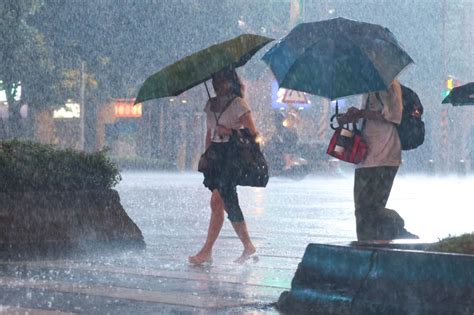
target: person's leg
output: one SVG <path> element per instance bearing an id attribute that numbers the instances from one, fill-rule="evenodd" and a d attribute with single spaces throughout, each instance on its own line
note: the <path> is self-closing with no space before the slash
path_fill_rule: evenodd
<path id="1" fill-rule="evenodd" d="M 375 200 L 376 204 L 378 208 L 385 208 L 392 189 L 395 177 L 398 171 L 398 167 L 393 167 L 385 166 L 377 168 L 378 175 L 377 178 L 378 193 Z"/>
<path id="2" fill-rule="evenodd" d="M 359 241 L 373 239 L 374 234 L 371 230 L 372 223 L 370 221 L 371 216 L 370 215 L 374 210 L 372 206 L 373 204 L 371 200 L 372 182 L 371 170 L 368 168 L 359 168 L 355 170 L 354 179 L 354 200 L 356 224 L 356 228 L 357 238 Z"/>
<path id="3" fill-rule="evenodd" d="M 232 225 L 235 231 L 242 243 L 244 247 L 244 249 L 240 257 L 235 260 L 234 262 L 241 263 L 245 262 L 248 258 L 256 252 L 256 249 L 251 240 L 247 229 L 246 222 L 244 221 L 240 221 L 242 222 L 232 222 Z"/>
<path id="4" fill-rule="evenodd" d="M 195 256 L 191 256 L 188 258 L 190 263 L 197 264 L 201 264 L 210 261 L 212 257 L 212 249 L 214 244 L 217 239 L 223 225 L 224 219 L 224 204 L 218 190 L 213 190 L 210 203 L 211 209 L 211 215 L 206 242 L 202 248 Z"/>
<path id="5" fill-rule="evenodd" d="M 248 258 L 257 251 L 251 240 L 248 231 L 241 208 L 240 208 L 237 191 L 235 185 L 231 183 L 225 183 L 220 186 L 220 191 L 222 199 L 224 203 L 224 208 L 228 215 L 228 218 L 231 222 L 235 232 L 241 241 L 244 247 L 244 249 L 240 257 L 234 261 L 241 263 L 248 259 Z"/>
<path id="6" fill-rule="evenodd" d="M 379 171 L 380 173 L 380 182 L 378 185 L 380 188 L 380 205 L 384 205 L 379 209 L 382 209 L 383 213 L 379 213 L 379 234 L 385 239 L 418 239 L 418 236 L 407 231 L 404 227 L 404 220 L 395 210 L 385 209 L 386 204 L 389 197 L 398 168 L 399 167 L 381 167 Z"/>
<path id="7" fill-rule="evenodd" d="M 378 212 L 385 208 L 393 183 L 398 167 L 372 167 L 370 168 L 360 168 L 355 170 L 354 185 L 354 196 L 355 210 L 357 234 L 358 240 L 367 240 L 380 238 L 378 231 L 380 228 L 377 220 Z"/>

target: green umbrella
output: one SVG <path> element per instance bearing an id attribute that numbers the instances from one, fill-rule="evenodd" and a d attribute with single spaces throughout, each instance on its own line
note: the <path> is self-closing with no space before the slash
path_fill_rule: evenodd
<path id="1" fill-rule="evenodd" d="M 235 38 L 209 47 L 184 58 L 164 68 L 146 79 L 139 91 L 136 99 L 135 104 L 148 100 L 171 96 L 176 96 L 189 89 L 197 85 L 210 79 L 212 75 L 229 66 L 238 67 L 243 65 L 260 49 L 273 39 L 262 36 L 250 34 L 244 34 Z"/>

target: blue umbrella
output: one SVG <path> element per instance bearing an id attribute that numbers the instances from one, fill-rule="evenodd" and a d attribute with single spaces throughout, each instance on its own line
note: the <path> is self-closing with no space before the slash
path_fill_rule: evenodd
<path id="1" fill-rule="evenodd" d="M 388 29 L 378 25 L 355 21 L 343 18 L 336 18 L 330 20 L 299 24 L 286 36 L 277 42 L 262 58 L 271 69 L 278 82 L 280 87 L 306 92 L 333 100 L 341 97 L 388 89 L 391 82 L 407 65 L 413 62 L 412 58 L 404 51 L 394 36 Z"/>
<path id="2" fill-rule="evenodd" d="M 473 105 L 474 105 L 474 82 L 471 82 L 464 85 L 457 87 L 453 88 L 450 92 L 445 98 L 442 102 L 443 104 L 450 103 L 454 106 Z"/>

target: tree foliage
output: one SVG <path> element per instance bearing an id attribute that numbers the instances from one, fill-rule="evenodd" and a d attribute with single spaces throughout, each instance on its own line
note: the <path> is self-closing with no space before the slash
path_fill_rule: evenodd
<path id="1" fill-rule="evenodd" d="M 22 101 L 27 102 L 34 106 L 49 105 L 54 102 L 55 78 L 55 72 L 47 42 L 42 34 L 36 29 L 27 24 L 27 18 L 40 9 L 42 2 L 38 0 L 24 0 L 20 1 L 12 0 L 5 0 L 0 3 L 0 80 L 2 80 L 2 89 L 4 89 L 7 97 L 7 101 L 12 108 L 14 114 L 19 110 L 19 102 L 15 102 L 15 98 L 18 97 L 20 84 L 22 89 Z"/>

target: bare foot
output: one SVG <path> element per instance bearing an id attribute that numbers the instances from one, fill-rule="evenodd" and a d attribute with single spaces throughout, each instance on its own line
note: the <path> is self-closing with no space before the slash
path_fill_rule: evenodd
<path id="1" fill-rule="evenodd" d="M 233 261 L 236 263 L 237 263 L 241 264 L 245 262 L 250 258 L 251 258 L 254 253 L 255 255 L 256 249 L 253 245 L 252 245 L 248 247 L 244 249 L 244 250 L 240 257 Z"/>
<path id="2" fill-rule="evenodd" d="M 201 252 L 197 254 L 198 255 L 188 257 L 188 262 L 194 265 L 199 265 L 212 262 L 212 255 L 209 253 L 203 253 Z"/>

